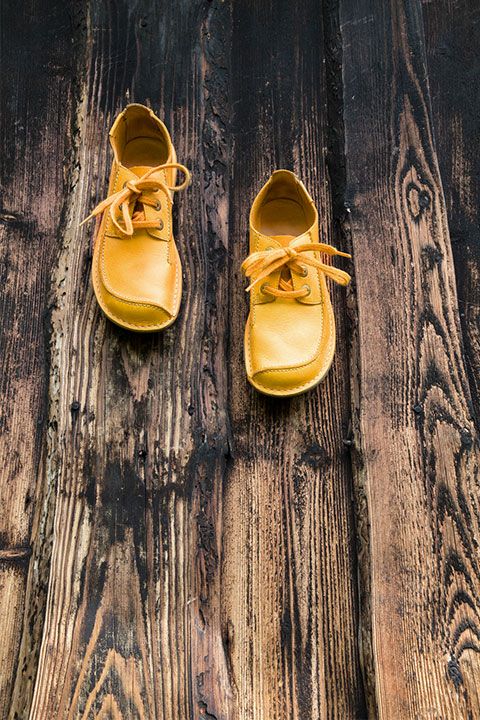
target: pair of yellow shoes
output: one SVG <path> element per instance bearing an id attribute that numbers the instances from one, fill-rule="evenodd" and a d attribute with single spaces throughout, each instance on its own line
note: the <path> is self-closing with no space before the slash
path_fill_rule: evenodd
<path id="1" fill-rule="evenodd" d="M 250 281 L 250 310 L 245 333 L 245 362 L 248 379 L 255 388 L 268 395 L 287 396 L 299 394 L 315 386 L 324 378 L 332 362 L 335 348 L 335 323 L 325 276 L 345 286 L 351 279 L 347 273 L 322 262 L 318 254 L 351 256 L 319 241 L 318 212 L 303 184 L 289 171 L 279 170 L 274 173 L 255 199 L 250 215 L 250 254 L 241 267 Z M 172 324 L 178 315 L 182 292 L 182 269 L 172 230 L 172 193 L 184 189 L 190 182 L 190 172 L 177 162 L 175 150 L 166 127 L 148 107 L 131 103 L 117 118 L 109 134 L 114 158 L 107 199 L 99 204 L 87 219 L 102 214 L 95 242 L 92 272 L 93 287 L 102 310 L 112 321 L 127 329 L 144 332 L 161 330 Z M 184 181 L 177 186 L 177 170 L 184 174 Z"/>

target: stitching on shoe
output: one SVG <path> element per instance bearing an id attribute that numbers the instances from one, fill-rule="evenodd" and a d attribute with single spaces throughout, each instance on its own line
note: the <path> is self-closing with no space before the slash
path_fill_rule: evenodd
<path id="1" fill-rule="evenodd" d="M 301 389 L 308 386 L 315 387 L 315 385 L 319 383 L 323 376 L 325 372 L 322 367 L 322 372 L 317 375 L 314 379 L 303 384 L 291 387 L 287 387 L 284 391 L 276 391 L 272 388 L 270 386 L 266 386 L 259 382 L 255 381 L 255 385 L 266 390 L 271 394 L 282 396 L 292 390 L 296 390 Z"/>

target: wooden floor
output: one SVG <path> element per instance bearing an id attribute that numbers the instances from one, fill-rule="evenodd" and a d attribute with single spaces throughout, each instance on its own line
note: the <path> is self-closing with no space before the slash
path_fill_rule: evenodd
<path id="1" fill-rule="evenodd" d="M 477 720 L 480 716 L 480 493 L 478 432 L 480 416 L 480 44 L 480 4 L 475 0 L 28 0 L 0 2 L 2 43 L 0 156 L 2 161 L 0 385 L 0 720 L 198 720 Z M 323 235 L 353 255 L 351 288 L 332 288 L 339 333 L 336 360 L 324 385 L 289 402 L 264 399 L 246 384 L 242 355 L 247 302 L 239 266 L 246 253 L 249 205 L 272 169 L 294 168 L 319 203 Z M 91 229 L 77 225 L 106 192 L 110 159 L 107 134 L 115 115 L 129 100 L 151 104 L 171 129 L 179 157 L 194 173 L 194 185 L 177 199 L 176 224 L 185 282 L 181 317 L 163 334 L 140 338 L 113 326 L 99 312 L 89 283 Z"/>

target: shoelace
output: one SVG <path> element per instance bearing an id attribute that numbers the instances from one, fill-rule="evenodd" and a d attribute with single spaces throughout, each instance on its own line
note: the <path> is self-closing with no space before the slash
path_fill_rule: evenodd
<path id="1" fill-rule="evenodd" d="M 81 224 L 83 224 L 109 208 L 110 216 L 114 225 L 123 235 L 132 236 L 135 228 L 158 228 L 158 220 L 145 220 L 142 211 L 135 211 L 135 206 L 139 203 L 160 209 L 159 202 L 145 193 L 158 191 L 161 187 L 167 191 L 179 191 L 184 189 L 190 184 L 191 174 L 186 167 L 178 163 L 167 163 L 152 168 L 139 178 L 127 181 L 121 190 L 109 196 L 98 204 L 90 214 Z M 186 177 L 180 185 L 171 186 L 157 179 L 149 179 L 153 173 L 169 169 L 179 169 Z M 124 222 L 124 227 L 118 222 L 117 217 L 120 212 Z"/>
<path id="2" fill-rule="evenodd" d="M 339 256 L 351 258 L 350 254 L 342 252 L 330 245 L 322 243 L 307 243 L 299 245 L 276 248 L 270 248 L 266 250 L 255 252 L 248 256 L 241 266 L 246 277 L 254 281 L 245 290 L 250 291 L 265 279 L 272 273 L 282 268 L 287 268 L 292 272 L 297 273 L 301 276 L 305 275 L 305 265 L 318 268 L 334 281 L 345 286 L 350 282 L 350 275 L 342 270 L 326 264 L 317 259 L 304 254 L 313 251 L 322 252 L 331 256 Z M 310 294 L 311 290 L 307 285 L 295 291 L 291 280 L 280 279 L 277 289 L 266 283 L 262 286 L 262 292 L 270 294 L 276 297 L 296 298 L 305 297 Z"/>

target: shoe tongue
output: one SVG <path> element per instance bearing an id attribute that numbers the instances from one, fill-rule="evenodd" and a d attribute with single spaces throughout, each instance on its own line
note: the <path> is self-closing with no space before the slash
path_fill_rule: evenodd
<path id="1" fill-rule="evenodd" d="M 296 236 L 290 235 L 281 235 L 273 236 L 272 234 L 271 239 L 279 243 L 282 247 L 288 246 L 295 237 Z"/>
<path id="2" fill-rule="evenodd" d="M 271 239 L 279 243 L 283 247 L 287 247 L 296 236 L 290 235 L 277 235 L 275 236 L 271 236 Z M 284 267 L 281 271 L 281 278 L 285 281 L 291 283 L 292 279 L 290 270 Z M 291 288 L 293 290 L 293 284 Z"/>
<path id="3" fill-rule="evenodd" d="M 141 177 L 145 174 L 150 170 L 153 168 L 150 166 L 134 166 L 128 168 L 130 171 L 139 177 Z"/>

